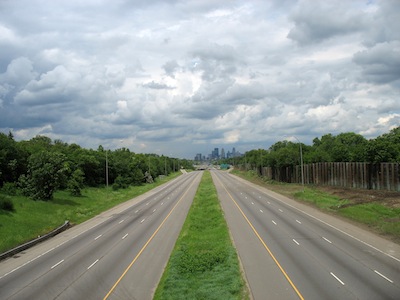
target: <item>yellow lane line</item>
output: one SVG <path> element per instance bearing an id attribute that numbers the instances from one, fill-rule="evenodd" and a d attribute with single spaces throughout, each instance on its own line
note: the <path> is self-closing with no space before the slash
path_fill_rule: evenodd
<path id="1" fill-rule="evenodd" d="M 189 187 L 178 201 L 171 210 L 159 226 L 148 240 L 141 249 L 136 256 L 125 270 L 123 273 L 115 283 L 113 286 L 105 296 L 103 300 L 109 299 L 108 298 L 112 293 L 126 274 L 130 269 L 145 249 L 155 236 L 170 216 L 174 210 L 185 196 L 192 186 L 194 184 L 195 180 L 193 180 L 193 181 Z"/>
<path id="2" fill-rule="evenodd" d="M 301 294 L 290 278 L 281 265 L 275 257 L 269 248 L 263 240 L 255 228 L 247 217 L 232 196 L 228 191 L 226 187 L 217 176 L 216 177 L 223 187 L 240 212 L 254 232 L 262 244 L 276 264 L 283 274 L 296 293 L 300 299 L 304 300 L 303 296 Z"/>

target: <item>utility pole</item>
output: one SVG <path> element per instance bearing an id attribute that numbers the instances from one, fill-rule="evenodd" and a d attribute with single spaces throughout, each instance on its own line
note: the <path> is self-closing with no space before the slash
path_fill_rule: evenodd
<path id="1" fill-rule="evenodd" d="M 108 152 L 106 149 L 106 185 L 107 189 L 109 185 L 108 174 Z"/>

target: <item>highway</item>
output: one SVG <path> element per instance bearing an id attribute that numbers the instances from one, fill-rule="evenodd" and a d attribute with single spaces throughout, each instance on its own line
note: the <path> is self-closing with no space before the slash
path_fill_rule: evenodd
<path id="1" fill-rule="evenodd" d="M 53 238 L 0 263 L 0 299 L 151 299 L 187 214 L 201 178 L 203 172 L 192 172 L 181 176 L 143 195 L 126 202 L 86 222 L 73 227 Z"/>
<path id="2" fill-rule="evenodd" d="M 373 300 L 384 299 L 400 299 L 400 246 L 390 242 L 346 222 L 258 186 L 225 172 L 214 170 L 212 174 L 229 228 L 240 258 L 253 299 L 369 299 Z"/>

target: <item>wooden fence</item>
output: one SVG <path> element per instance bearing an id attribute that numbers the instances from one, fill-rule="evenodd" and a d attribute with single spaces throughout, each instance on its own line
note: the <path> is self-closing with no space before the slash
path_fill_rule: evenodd
<path id="1" fill-rule="evenodd" d="M 378 164 L 351 162 L 329 162 L 324 163 L 316 163 L 304 165 L 304 184 L 328 185 L 366 189 L 385 190 L 400 191 L 400 163 L 382 163 Z M 283 182 L 294 183 L 302 183 L 301 166 L 294 167 L 274 168 L 269 167 L 257 168 L 258 172 L 271 179 Z"/>

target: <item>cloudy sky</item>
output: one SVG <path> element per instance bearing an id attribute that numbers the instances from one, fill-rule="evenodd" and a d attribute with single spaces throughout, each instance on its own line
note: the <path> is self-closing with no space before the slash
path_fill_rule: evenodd
<path id="1" fill-rule="evenodd" d="M 126 147 L 135 152 L 164 154 L 168 156 L 193 158 L 196 153 L 209 154 L 214 147 L 243 151 L 264 148 L 293 135 L 306 144 L 311 144 L 313 139 L 328 133 L 355 132 L 371 139 L 400 125 L 400 1 L 334 0 L 217 1 L 211 0 L 169 1 L 131 0 L 0 0 L 0 131 L 7 133 L 10 129 L 17 140 L 27 140 L 39 134 L 94 149 L 100 144 L 111 149 Z"/>

